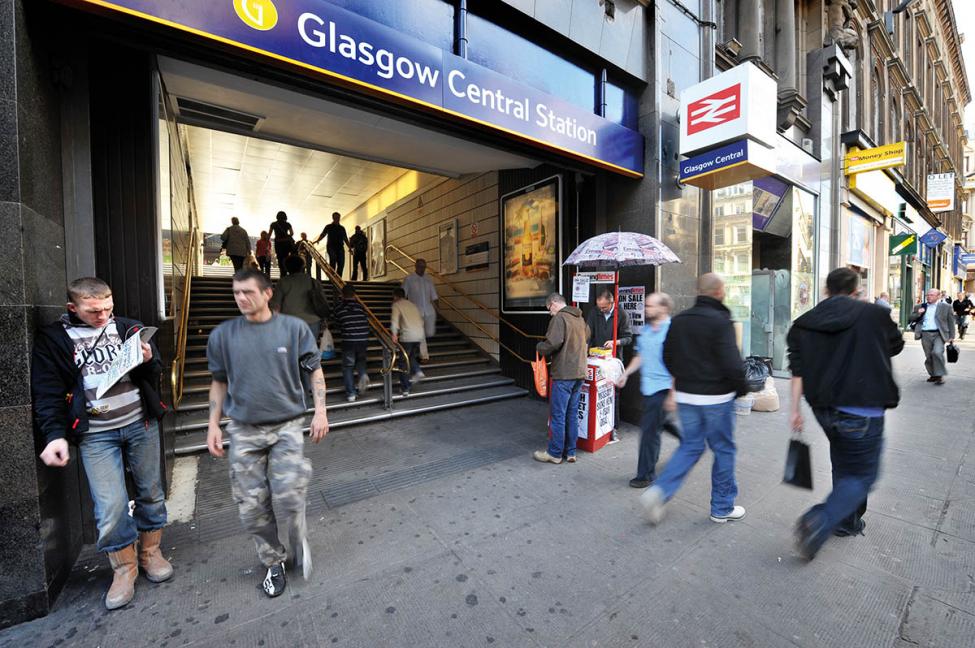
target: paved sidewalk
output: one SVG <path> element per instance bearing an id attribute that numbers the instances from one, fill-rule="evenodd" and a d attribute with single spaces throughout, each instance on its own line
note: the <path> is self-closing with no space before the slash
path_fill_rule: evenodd
<path id="1" fill-rule="evenodd" d="M 336 431 L 320 446 L 308 446 L 315 466 L 309 516 L 316 569 L 309 583 L 292 574 L 285 596 L 268 601 L 259 589 L 260 571 L 251 541 L 239 533 L 224 462 L 201 457 L 196 518 L 167 532 L 163 543 L 178 572 L 172 582 L 155 586 L 140 578 L 135 601 L 122 611 L 105 612 L 100 601 L 111 574 L 102 558 L 81 559 L 51 616 L 0 632 L 0 646 L 475 646 L 623 647 L 780 646 L 954 647 L 975 645 L 975 461 L 969 458 L 975 433 L 975 347 L 967 343 L 945 386 L 925 384 L 920 347 L 911 342 L 896 362 L 903 403 L 888 418 L 882 480 L 870 501 L 865 537 L 830 540 L 813 563 L 802 563 L 791 549 L 791 525 L 802 510 L 825 495 L 829 483 L 827 446 L 809 415 L 816 487 L 813 494 L 781 485 L 787 430 L 787 382 L 778 380 L 783 410 L 738 418 L 740 503 L 749 509 L 744 521 L 720 525 L 708 521 L 709 457 L 701 461 L 657 528 L 640 519 L 636 491 L 627 487 L 636 465 L 637 433 L 630 427 L 621 442 L 571 465 L 541 465 L 530 460 L 529 452 L 543 446 L 545 405 L 528 400 L 503 402 L 367 428 Z M 663 461 L 676 445 L 665 435 Z"/>

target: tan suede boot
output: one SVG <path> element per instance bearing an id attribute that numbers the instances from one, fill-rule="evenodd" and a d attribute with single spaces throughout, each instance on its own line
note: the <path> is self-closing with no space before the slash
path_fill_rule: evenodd
<path id="1" fill-rule="evenodd" d="M 138 572 L 136 561 L 136 552 L 135 543 L 118 551 L 107 553 L 114 572 L 114 578 L 105 598 L 105 605 L 110 611 L 127 605 L 132 599 L 134 595 L 134 587 Z"/>
<path id="2" fill-rule="evenodd" d="M 139 546 L 139 564 L 148 580 L 155 583 L 166 581 L 173 576 L 173 567 L 164 557 L 160 549 L 162 529 L 140 533 Z"/>

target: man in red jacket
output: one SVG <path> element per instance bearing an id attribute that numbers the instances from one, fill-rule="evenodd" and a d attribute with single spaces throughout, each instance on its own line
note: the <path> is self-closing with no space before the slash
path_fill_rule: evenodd
<path id="1" fill-rule="evenodd" d="M 68 286 L 67 314 L 39 331 L 33 349 L 31 382 L 35 424 L 47 443 L 39 458 L 49 467 L 65 467 L 70 459 L 68 439 L 76 440 L 91 492 L 98 531 L 97 549 L 107 553 L 115 574 L 104 601 L 108 610 L 125 606 L 133 597 L 139 566 L 151 582 L 163 582 L 172 576 L 173 568 L 160 552 L 161 532 L 167 521 L 164 495 L 160 477 L 160 442 L 157 421 L 165 411 L 157 393 L 161 366 L 158 350 L 151 343 L 141 342 L 142 364 L 128 372 L 103 394 L 97 392 L 126 339 L 139 334 L 142 323 L 112 315 L 114 306 L 110 287 L 98 278 L 80 278 Z M 135 488 L 135 509 L 130 517 L 123 457 L 131 472 Z"/>

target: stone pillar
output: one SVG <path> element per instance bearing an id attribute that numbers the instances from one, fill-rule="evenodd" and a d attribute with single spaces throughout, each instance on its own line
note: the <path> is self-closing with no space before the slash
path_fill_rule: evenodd
<path id="1" fill-rule="evenodd" d="M 739 0 L 737 20 L 738 28 L 738 38 L 742 45 L 739 57 L 739 62 L 755 61 L 763 59 L 762 35 L 763 15 L 762 0 Z"/>
<path id="2" fill-rule="evenodd" d="M 793 0 L 776 0 L 775 42 L 774 49 L 774 69 L 778 79 L 778 93 L 777 126 L 780 131 L 784 131 L 791 127 L 806 104 L 805 100 L 800 96 L 797 86 L 797 63 L 795 5 Z"/>
<path id="3" fill-rule="evenodd" d="M 67 469 L 49 470 L 36 458 L 41 449 L 33 435 L 29 378 L 30 351 L 35 329 L 61 315 L 65 298 L 65 264 L 62 195 L 59 94 L 52 69 L 46 15 L 55 9 L 47 4 L 23 0 L 0 0 L 0 119 L 0 230 L 5 234 L 4 263 L 0 264 L 0 336 L 5 342 L 0 349 L 0 426 L 0 559 L 0 628 L 44 615 L 67 576 L 81 545 L 78 465 L 76 455 Z"/>

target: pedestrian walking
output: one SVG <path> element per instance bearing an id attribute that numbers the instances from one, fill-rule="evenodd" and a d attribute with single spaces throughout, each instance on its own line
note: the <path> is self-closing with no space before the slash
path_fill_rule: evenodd
<path id="1" fill-rule="evenodd" d="M 736 445 L 734 439 L 735 418 L 734 397 L 747 393 L 743 362 L 737 345 L 730 312 L 722 303 L 725 296 L 725 284 L 718 275 L 709 272 L 698 279 L 698 296 L 693 307 L 674 317 L 664 343 L 664 364 L 674 379 L 675 399 L 682 428 L 681 443 L 654 484 L 640 498 L 648 520 L 655 525 L 662 519 L 665 505 L 677 492 L 687 475 L 701 457 L 707 444 L 714 455 L 711 477 L 710 519 L 718 524 L 745 517 L 745 508 L 734 503 L 738 493 L 735 472 Z"/>
<path id="2" fill-rule="evenodd" d="M 865 527 L 863 516 L 867 507 L 867 496 L 878 476 L 882 451 L 885 410 L 897 407 L 900 393 L 892 375 L 891 359 L 904 348 L 903 336 L 886 308 L 857 301 L 851 298 L 857 288 L 859 276 L 850 268 L 837 268 L 827 275 L 826 285 L 828 297 L 795 321 L 787 336 L 789 366 L 791 373 L 791 425 L 794 431 L 803 431 L 803 419 L 800 407 L 802 398 L 806 399 L 829 441 L 833 489 L 825 501 L 814 506 L 801 516 L 796 526 L 796 549 L 803 558 L 812 559 L 830 535 L 849 536 L 862 534 Z"/>
<path id="3" fill-rule="evenodd" d="M 352 251 L 352 273 L 351 277 L 352 281 L 357 281 L 359 267 L 361 267 L 363 281 L 368 281 L 367 257 L 369 241 L 366 235 L 362 230 L 361 226 L 356 225 L 353 236 L 349 240 Z"/>
<path id="4" fill-rule="evenodd" d="M 299 318 L 307 324 L 317 340 L 320 333 L 322 321 L 329 315 L 328 299 L 322 284 L 304 272 L 304 262 L 300 256 L 292 255 L 285 262 L 288 274 L 280 278 L 273 290 L 273 294 L 269 306 L 273 311 Z"/>
<path id="5" fill-rule="evenodd" d="M 231 487 L 243 527 L 253 536 L 259 559 L 267 570 L 261 585 L 268 597 L 278 597 L 286 587 L 285 562 L 289 555 L 278 535 L 278 515 L 287 529 L 293 566 L 302 569 L 305 579 L 310 575 L 312 563 L 307 540 L 306 491 L 312 471 L 311 462 L 303 456 L 303 421 L 307 407 L 305 383 L 310 383 L 315 410 L 310 426 L 310 438 L 317 443 L 327 434 L 326 387 L 318 347 L 309 327 L 296 317 L 273 313 L 269 307 L 272 291 L 270 280 L 261 272 L 245 269 L 233 275 L 233 292 L 241 316 L 222 322 L 210 334 L 207 346 L 208 367 L 211 373 L 207 443 L 211 456 L 224 457 L 222 423 L 224 412 L 230 420 L 227 425 Z"/>
<path id="6" fill-rule="evenodd" d="M 429 359 L 428 343 L 435 335 L 436 331 L 437 309 L 439 297 L 432 279 L 426 273 L 427 264 L 425 259 L 418 257 L 415 261 L 415 272 L 407 276 L 403 281 L 402 286 L 408 299 L 419 308 L 424 320 L 425 337 L 420 348 L 420 354 L 421 360 L 425 361 Z"/>
<path id="7" fill-rule="evenodd" d="M 975 309 L 975 305 L 966 293 L 959 292 L 956 299 L 952 304 L 952 308 L 955 315 L 957 331 L 959 339 L 964 339 L 968 326 L 968 317 Z"/>
<path id="8" fill-rule="evenodd" d="M 590 330 L 589 347 L 601 347 L 605 349 L 613 349 L 614 333 L 613 324 L 616 307 L 614 291 L 606 287 L 601 287 L 597 293 L 596 302 L 596 307 L 590 310 L 585 321 Z M 623 360 L 623 349 L 632 343 L 632 333 L 629 315 L 622 309 L 615 315 L 616 323 L 616 357 Z M 614 424 L 609 443 L 613 444 L 619 441 L 619 413 L 620 409 L 619 394 L 617 389 L 614 400 Z"/>
<path id="9" fill-rule="evenodd" d="M 255 255 L 260 270 L 270 277 L 271 271 L 271 242 L 269 233 L 266 231 L 261 231 L 259 240 L 256 243 Z"/>
<path id="10" fill-rule="evenodd" d="M 276 216 L 276 220 L 270 225 L 269 230 L 274 239 L 274 244 L 275 254 L 280 274 L 287 274 L 284 262 L 287 257 L 291 254 L 294 248 L 293 230 L 292 226 L 287 220 L 287 214 L 283 211 L 279 211 Z"/>
<path id="11" fill-rule="evenodd" d="M 60 468 L 70 463 L 69 440 L 77 445 L 94 505 L 94 516 L 98 534 L 96 548 L 107 555 L 113 570 L 113 580 L 103 602 L 109 610 L 123 607 L 133 599 L 139 567 L 150 582 L 158 583 L 170 579 L 174 570 L 159 548 L 167 516 L 160 471 L 161 448 L 158 422 L 166 410 L 159 397 L 159 380 L 162 368 L 159 352 L 153 341 L 139 343 L 143 362 L 126 374 L 99 397 L 97 391 L 126 340 L 141 333 L 142 324 L 136 320 L 115 316 L 111 288 L 100 279 L 88 277 L 74 280 L 68 285 L 66 312 L 60 319 L 38 330 L 32 353 L 31 386 L 35 425 L 44 448 L 39 457 L 47 466 Z M 126 479 L 126 465 L 133 480 L 135 506 L 130 516 Z"/>
<path id="12" fill-rule="evenodd" d="M 345 259 L 345 248 L 350 245 L 349 239 L 345 228 L 340 224 L 341 216 L 339 212 L 333 212 L 332 217 L 332 222 L 324 227 L 320 235 L 314 242 L 316 244 L 326 237 L 326 249 L 330 266 L 340 277 L 343 275 Z"/>
<path id="13" fill-rule="evenodd" d="M 879 296 L 876 299 L 874 303 L 887 309 L 892 311 L 892 306 L 889 300 L 889 294 L 886 292 L 881 292 Z"/>
<path id="14" fill-rule="evenodd" d="M 231 226 L 225 229 L 221 237 L 222 246 L 233 265 L 235 272 L 240 270 L 243 266 L 244 260 L 251 252 L 251 248 L 250 239 L 246 231 L 239 224 L 239 219 L 233 216 Z"/>
<path id="15" fill-rule="evenodd" d="M 301 231 L 299 240 L 296 246 L 296 255 L 302 260 L 302 268 L 298 271 L 311 275 L 311 255 L 306 246 L 302 245 L 302 243 L 309 243 L 307 233 Z"/>
<path id="16" fill-rule="evenodd" d="M 653 293 L 645 298 L 645 325 L 636 339 L 636 353 L 617 383 L 618 388 L 624 387 L 630 375 L 640 371 L 640 390 L 643 397 L 643 409 L 640 422 L 641 434 L 636 475 L 628 484 L 634 488 L 648 488 L 656 478 L 655 468 L 660 455 L 661 433 L 666 411 L 676 411 L 673 388 L 673 380 L 663 361 L 663 345 L 670 327 L 670 314 L 673 308 L 673 300 L 665 293 Z"/>
<path id="17" fill-rule="evenodd" d="M 546 298 L 546 307 L 551 317 L 544 340 L 538 343 L 536 349 L 539 354 L 550 358 L 550 437 L 547 449 L 535 451 L 532 456 L 536 461 L 560 464 L 564 460 L 573 464 L 576 460 L 576 447 L 578 432 L 578 411 L 581 387 L 587 368 L 587 341 L 589 333 L 580 309 L 567 305 L 564 297 L 554 292 Z"/>
<path id="18" fill-rule="evenodd" d="M 915 339 L 920 339 L 925 356 L 925 368 L 929 375 L 928 382 L 943 386 L 947 371 L 945 360 L 945 345 L 953 342 L 956 334 L 954 313 L 951 306 L 941 300 L 941 291 L 932 288 L 926 292 L 926 302 L 915 307 L 909 321 L 913 325 Z"/>
<path id="19" fill-rule="evenodd" d="M 369 330 L 369 325 L 366 313 L 362 305 L 357 299 L 354 287 L 347 283 L 342 290 L 342 299 L 333 310 L 332 317 L 339 325 L 342 336 L 342 369 L 347 401 L 353 402 L 369 388 L 369 379 L 367 371 Z M 353 371 L 358 377 L 357 383 Z"/>
<path id="20" fill-rule="evenodd" d="M 412 382 L 421 380 L 425 377 L 419 364 L 419 347 L 425 336 L 423 317 L 416 305 L 408 300 L 403 289 L 398 287 L 393 290 L 393 299 L 390 330 L 394 341 L 402 346 L 407 355 L 406 367 L 401 364 L 400 383 L 402 395 L 409 396 Z"/>

